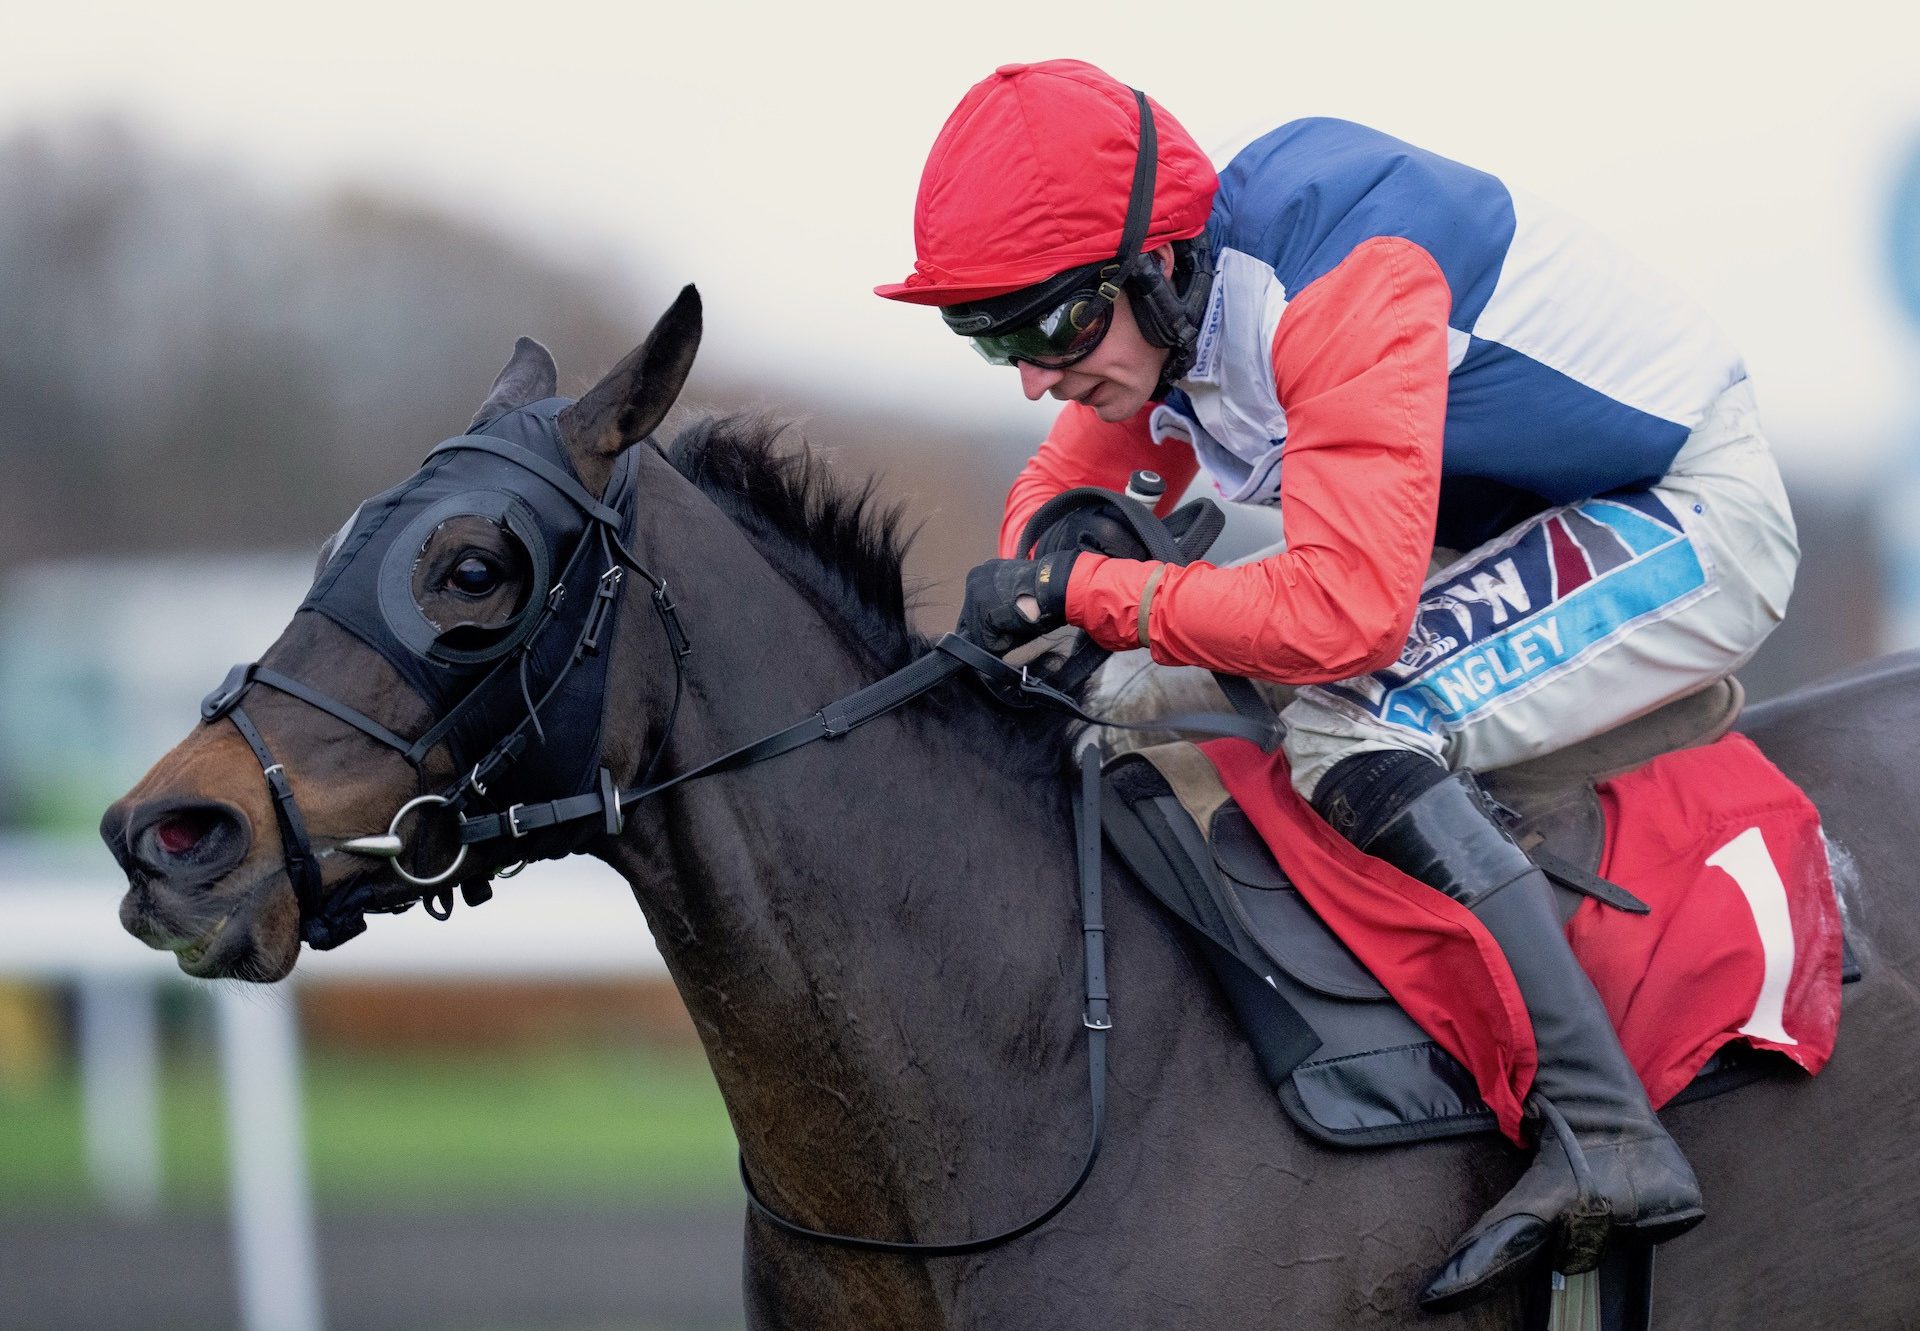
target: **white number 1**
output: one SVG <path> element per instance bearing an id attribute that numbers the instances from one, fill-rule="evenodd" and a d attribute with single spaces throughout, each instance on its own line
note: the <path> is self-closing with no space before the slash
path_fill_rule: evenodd
<path id="1" fill-rule="evenodd" d="M 1763 982 L 1753 1012 L 1739 1033 L 1786 1045 L 1798 1044 L 1784 1029 L 1784 1004 L 1795 958 L 1795 946 L 1785 886 L 1758 827 L 1749 827 L 1709 857 L 1705 863 L 1723 870 L 1733 878 L 1746 900 L 1755 923 L 1764 954 Z"/>

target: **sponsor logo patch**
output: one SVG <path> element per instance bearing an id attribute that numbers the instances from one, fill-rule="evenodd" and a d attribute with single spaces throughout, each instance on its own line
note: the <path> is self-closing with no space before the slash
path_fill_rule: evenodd
<path id="1" fill-rule="evenodd" d="M 1595 500 L 1548 512 L 1518 529 L 1470 564 L 1452 567 L 1430 583 L 1419 604 L 1406 645 L 1395 663 L 1374 674 L 1322 687 L 1345 702 L 1394 726 L 1432 733 L 1457 729 L 1511 699 L 1526 694 L 1633 629 L 1663 618 L 1705 593 L 1709 579 L 1697 552 L 1672 516 L 1648 493 Z"/>

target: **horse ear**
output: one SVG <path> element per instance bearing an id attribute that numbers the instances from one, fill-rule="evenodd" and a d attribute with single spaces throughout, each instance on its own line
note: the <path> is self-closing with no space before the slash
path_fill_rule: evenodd
<path id="1" fill-rule="evenodd" d="M 488 396 L 469 424 L 469 432 L 505 413 L 555 395 L 557 388 L 557 367 L 551 355 L 543 345 L 533 339 L 523 336 L 517 338 L 511 357 L 494 382 Z"/>
<path id="2" fill-rule="evenodd" d="M 559 420 L 565 438 L 578 459 L 610 459 L 657 427 L 677 398 L 690 372 L 702 332 L 702 304 L 695 286 L 686 285 L 643 343 L 626 356 L 603 380 L 561 413 Z"/>

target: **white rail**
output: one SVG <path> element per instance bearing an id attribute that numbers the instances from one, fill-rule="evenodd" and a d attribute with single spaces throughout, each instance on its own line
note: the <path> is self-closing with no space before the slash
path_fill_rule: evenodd
<path id="1" fill-rule="evenodd" d="M 279 989 L 194 981 L 181 974 L 171 956 L 145 948 L 119 928 L 116 905 L 125 888 L 101 851 L 97 870 L 0 858 L 0 977 L 78 986 L 83 1113 L 88 1166 L 105 1204 L 124 1214 L 152 1210 L 161 1189 L 154 997 L 159 985 L 190 984 L 213 994 L 228 1117 L 231 1213 L 238 1301 L 246 1331 L 322 1331 L 324 1321 L 301 1110 L 300 1037 L 291 987 L 365 980 L 605 980 L 661 975 L 665 968 L 625 883 L 598 862 L 579 858 L 538 866 L 498 886 L 495 900 L 440 924 L 417 909 L 401 917 L 374 917 L 367 934 L 330 953 L 304 953 L 289 984 Z"/>

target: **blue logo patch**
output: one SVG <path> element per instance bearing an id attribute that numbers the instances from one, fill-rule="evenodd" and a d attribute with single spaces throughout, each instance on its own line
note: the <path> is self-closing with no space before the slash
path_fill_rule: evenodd
<path id="1" fill-rule="evenodd" d="M 1321 687 L 1347 703 L 1394 726 L 1431 733 L 1457 729 L 1504 701 L 1530 691 L 1636 626 L 1662 618 L 1706 591 L 1707 576 L 1697 551 L 1668 512 L 1650 494 L 1638 493 L 1551 510 L 1519 528 L 1469 565 L 1451 567 L 1427 585 L 1399 661 L 1371 675 Z"/>

